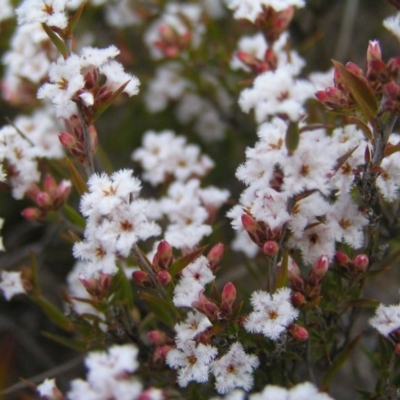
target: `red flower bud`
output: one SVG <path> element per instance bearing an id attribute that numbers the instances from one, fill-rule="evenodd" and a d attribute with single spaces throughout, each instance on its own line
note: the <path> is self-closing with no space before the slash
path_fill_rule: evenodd
<path id="1" fill-rule="evenodd" d="M 343 252 L 341 251 L 337 251 L 335 255 L 335 258 L 339 265 L 342 266 L 346 266 L 350 264 L 351 262 L 350 258 Z"/>
<path id="2" fill-rule="evenodd" d="M 148 287 L 152 286 L 151 280 L 146 272 L 139 270 L 137 270 L 132 273 L 132 277 L 135 282 L 140 286 L 144 287 Z"/>
<path id="3" fill-rule="evenodd" d="M 307 330 L 303 327 L 295 324 L 293 324 L 289 326 L 288 330 L 289 334 L 293 337 L 294 340 L 301 342 L 308 340 L 309 336 L 309 334 Z"/>
<path id="4" fill-rule="evenodd" d="M 160 283 L 161 285 L 165 286 L 169 284 L 171 282 L 172 278 L 171 274 L 167 271 L 165 270 L 163 270 L 157 273 L 157 279 Z"/>
<path id="5" fill-rule="evenodd" d="M 207 255 L 207 258 L 209 262 L 209 266 L 211 270 L 214 270 L 218 265 L 222 259 L 224 254 L 224 245 L 221 243 L 217 243 L 217 244 L 213 246 L 210 250 Z"/>
<path id="6" fill-rule="evenodd" d="M 168 269 L 171 265 L 173 261 L 172 251 L 172 247 L 170 245 L 167 241 L 164 240 L 159 243 L 157 247 L 157 251 L 155 259 L 157 259 L 157 264 L 155 265 L 159 267 L 159 268 L 164 270 Z M 154 263 L 154 258 L 153 261 Z"/>
<path id="7" fill-rule="evenodd" d="M 356 256 L 353 261 L 355 268 L 359 269 L 364 271 L 367 267 L 369 264 L 369 259 L 367 255 L 365 254 L 360 254 Z"/>
<path id="8" fill-rule="evenodd" d="M 44 217 L 44 213 L 38 208 L 34 207 L 29 207 L 22 210 L 21 214 L 23 217 L 29 221 L 37 221 Z"/>
<path id="9" fill-rule="evenodd" d="M 293 305 L 294 306 L 298 308 L 299 307 L 300 307 L 307 302 L 304 295 L 300 292 L 293 292 L 291 296 L 291 302 Z"/>
<path id="10" fill-rule="evenodd" d="M 224 313 L 229 314 L 232 312 L 232 307 L 236 299 L 236 289 L 232 282 L 228 282 L 224 287 L 222 291 L 221 298 L 221 309 Z"/>
<path id="11" fill-rule="evenodd" d="M 263 250 L 266 255 L 271 257 L 277 254 L 279 250 L 279 246 L 277 242 L 272 240 L 270 240 L 265 243 L 263 247 Z"/>
<path id="12" fill-rule="evenodd" d="M 167 340 L 167 336 L 163 331 L 157 330 L 152 330 L 147 333 L 147 335 L 150 341 L 155 344 L 159 346 L 165 344 Z"/>
<path id="13" fill-rule="evenodd" d="M 327 272 L 329 267 L 329 258 L 326 256 L 320 256 L 314 264 L 310 272 L 308 280 L 307 280 L 310 285 L 316 285 L 320 282 Z"/>

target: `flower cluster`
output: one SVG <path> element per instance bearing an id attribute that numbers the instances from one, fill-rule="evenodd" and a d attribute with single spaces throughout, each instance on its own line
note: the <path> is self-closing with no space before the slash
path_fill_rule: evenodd
<path id="1" fill-rule="evenodd" d="M 121 170 L 114 173 L 109 177 L 105 174 L 93 174 L 88 181 L 89 192 L 82 197 L 81 204 L 81 212 L 87 219 L 84 241 L 74 244 L 74 256 L 88 262 L 84 274 L 86 278 L 98 277 L 100 273 L 107 274 L 114 274 L 118 269 L 116 263 L 119 257 L 125 258 L 129 256 L 133 245 L 139 241 L 160 234 L 160 227 L 147 219 L 148 209 L 148 202 L 137 197 L 141 188 L 141 182 L 134 177 L 132 170 Z"/>

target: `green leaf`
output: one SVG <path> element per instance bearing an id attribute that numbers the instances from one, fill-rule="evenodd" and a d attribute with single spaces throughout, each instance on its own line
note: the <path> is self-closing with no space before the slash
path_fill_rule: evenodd
<path id="1" fill-rule="evenodd" d="M 67 204 L 63 205 L 63 210 L 65 214 L 69 220 L 71 222 L 76 226 L 82 229 L 84 228 L 86 223 L 84 218 L 73 208 Z"/>
<path id="2" fill-rule="evenodd" d="M 175 261 L 171 266 L 169 270 L 169 273 L 173 276 L 177 274 L 182 271 L 185 267 L 196 259 L 207 247 L 208 246 L 204 246 L 190 253 Z"/>
<path id="3" fill-rule="evenodd" d="M 79 172 L 78 172 L 76 168 L 69 158 L 66 158 L 67 165 L 70 172 L 72 182 L 78 193 L 81 197 L 86 191 L 87 193 L 88 189 L 86 184 Z"/>
<path id="4" fill-rule="evenodd" d="M 84 8 L 85 8 L 87 2 L 83 2 L 79 7 L 75 13 L 70 19 L 68 24 L 68 28 L 67 28 L 71 34 L 72 34 L 75 29 L 76 25 L 80 18 Z"/>
<path id="5" fill-rule="evenodd" d="M 95 111 L 92 117 L 93 122 L 108 108 L 123 91 L 130 81 L 129 79 L 128 81 L 121 85 L 107 101 L 101 105 L 101 107 Z"/>
<path id="6" fill-rule="evenodd" d="M 64 58 L 65 60 L 68 56 L 68 51 L 67 47 L 65 43 L 49 26 L 42 22 L 42 26 L 44 30 L 48 36 L 51 41 Z"/>
<path id="7" fill-rule="evenodd" d="M 47 332 L 42 332 L 42 335 L 47 338 L 66 347 L 78 352 L 84 352 L 87 350 L 86 346 L 82 341 L 78 341 L 73 339 L 71 339 L 58 335 Z"/>
<path id="8" fill-rule="evenodd" d="M 327 390 L 331 381 L 334 377 L 339 371 L 342 366 L 347 360 L 352 352 L 355 348 L 362 337 L 363 333 L 360 333 L 350 342 L 347 345 L 337 357 L 333 361 L 331 365 L 328 369 L 323 379 L 322 388 L 323 390 Z"/>
<path id="9" fill-rule="evenodd" d="M 285 137 L 285 144 L 289 154 L 292 154 L 297 148 L 299 143 L 300 137 L 300 131 L 297 123 L 291 122 L 290 121 Z"/>
<path id="10" fill-rule="evenodd" d="M 374 309 L 378 307 L 380 303 L 378 300 L 369 298 L 360 298 L 358 299 L 354 299 L 349 301 L 346 305 L 347 308 L 352 307 L 368 308 L 372 308 Z"/>
<path id="11" fill-rule="evenodd" d="M 74 331 L 74 326 L 72 322 L 56 307 L 42 296 L 34 296 L 33 300 L 42 310 L 49 318 L 52 322 L 60 328 L 68 332 Z"/>
<path id="12" fill-rule="evenodd" d="M 378 105 L 373 92 L 366 82 L 365 82 L 352 72 L 347 69 L 344 65 L 339 62 L 332 60 L 335 67 L 341 74 L 346 85 L 358 106 L 369 121 L 375 120 L 378 108 Z"/>
<path id="13" fill-rule="evenodd" d="M 125 305 L 127 305 L 130 309 L 134 304 L 132 289 L 130 282 L 123 271 L 120 268 L 118 272 L 114 277 L 113 280 L 114 281 L 112 286 L 116 288 L 115 299 L 117 299 Z"/>
<path id="14" fill-rule="evenodd" d="M 140 292 L 140 296 L 150 309 L 163 323 L 172 328 L 174 326 L 175 322 L 174 318 L 171 316 L 175 314 L 175 310 L 170 302 L 161 298 L 145 292 Z"/>
<path id="15" fill-rule="evenodd" d="M 350 116 L 346 117 L 348 121 L 355 124 L 361 130 L 362 130 L 366 137 L 370 142 L 373 142 L 373 134 L 371 130 L 367 124 L 366 123 L 355 116 Z"/>

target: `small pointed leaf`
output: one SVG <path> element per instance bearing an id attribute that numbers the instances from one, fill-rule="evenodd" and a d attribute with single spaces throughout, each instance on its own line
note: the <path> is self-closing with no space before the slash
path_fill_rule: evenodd
<path id="1" fill-rule="evenodd" d="M 289 259 L 287 250 L 285 250 L 283 254 L 283 259 L 280 267 L 278 270 L 277 278 L 275 286 L 275 291 L 281 288 L 286 287 L 287 287 L 288 266 Z"/>
<path id="2" fill-rule="evenodd" d="M 192 262 L 205 250 L 207 246 L 200 247 L 202 248 L 197 249 L 191 253 L 190 253 L 175 261 L 171 266 L 169 270 L 169 273 L 173 276 L 177 274 L 183 270 L 186 266 Z"/>
<path id="3" fill-rule="evenodd" d="M 85 192 L 89 191 L 86 184 L 82 177 L 79 173 L 74 165 L 69 158 L 66 158 L 67 165 L 69 169 L 71 176 L 71 180 L 79 195 L 82 196 Z"/>
<path id="4" fill-rule="evenodd" d="M 140 296 L 147 305 L 151 311 L 155 314 L 158 319 L 168 326 L 172 328 L 175 323 L 174 318 L 171 316 L 175 314 L 173 307 L 171 303 L 161 298 L 145 292 L 140 292 Z"/>
<path id="5" fill-rule="evenodd" d="M 114 93 L 105 103 L 101 105 L 101 107 L 96 110 L 92 118 L 93 122 L 108 108 L 123 91 L 130 81 L 129 79 L 128 81 L 121 85 Z"/>
<path id="6" fill-rule="evenodd" d="M 378 105 L 373 92 L 366 82 L 365 82 L 356 75 L 347 69 L 344 65 L 339 62 L 332 60 L 334 65 L 339 71 L 342 76 L 344 81 L 346 84 L 356 103 L 368 120 L 374 120 L 376 116 L 378 109 Z"/>
<path id="7" fill-rule="evenodd" d="M 289 154 L 291 154 L 297 149 L 300 139 L 300 131 L 297 123 L 291 122 L 290 122 L 286 133 L 285 140 L 285 144 Z"/>
<path id="8" fill-rule="evenodd" d="M 72 332 L 74 330 L 74 326 L 72 322 L 64 315 L 62 311 L 61 311 L 46 299 L 41 296 L 34 296 L 33 300 L 42 310 L 49 318 L 52 322 L 60 328 L 68 332 Z"/>
<path id="9" fill-rule="evenodd" d="M 57 49 L 64 58 L 65 60 L 68 56 L 68 50 L 66 45 L 62 39 L 47 25 L 45 23 L 41 23 L 44 30 L 53 44 L 54 44 Z"/>
<path id="10" fill-rule="evenodd" d="M 350 342 L 347 345 L 337 357 L 335 358 L 325 374 L 323 381 L 322 388 L 326 390 L 328 387 L 331 381 L 334 377 L 339 371 L 342 366 L 347 360 L 351 354 L 351 353 L 355 348 L 362 337 L 363 333 L 360 333 Z"/>

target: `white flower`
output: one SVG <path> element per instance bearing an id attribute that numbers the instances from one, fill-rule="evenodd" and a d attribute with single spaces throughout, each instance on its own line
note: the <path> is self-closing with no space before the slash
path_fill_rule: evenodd
<path id="1" fill-rule="evenodd" d="M 59 390 L 56 385 L 55 378 L 51 379 L 47 378 L 39 385 L 38 385 L 36 389 L 40 396 L 47 399 L 51 400 L 54 399 L 59 392 Z"/>
<path id="2" fill-rule="evenodd" d="M 395 16 L 391 16 L 385 19 L 383 22 L 384 27 L 388 29 L 399 41 L 400 39 L 400 12 L 398 12 Z"/>
<path id="3" fill-rule="evenodd" d="M 100 73 L 106 76 L 106 86 L 110 91 L 115 92 L 124 84 L 128 83 L 123 90 L 129 96 L 133 96 L 139 92 L 139 87 L 140 83 L 137 77 L 126 73 L 123 66 L 115 60 L 111 60 L 99 68 Z"/>
<path id="4" fill-rule="evenodd" d="M 37 22 L 45 23 L 49 26 L 63 29 L 67 27 L 68 19 L 65 8 L 68 0 L 24 0 L 20 6 L 16 10 L 19 24 L 23 24 Z"/>
<path id="5" fill-rule="evenodd" d="M 304 112 L 303 103 L 314 95 L 314 87 L 310 82 L 293 78 L 293 71 L 290 66 L 284 66 L 275 71 L 268 71 L 261 74 L 254 80 L 252 88 L 245 89 L 241 94 L 239 99 L 239 103 L 243 111 L 248 113 L 253 107 L 255 111 L 255 116 L 258 123 L 266 121 L 269 116 L 273 116 L 277 114 L 285 114 L 293 121 L 298 121 Z"/>
<path id="6" fill-rule="evenodd" d="M 196 345 L 195 341 L 187 341 L 178 348 L 170 350 L 167 355 L 166 360 L 167 365 L 174 369 L 178 369 L 178 384 L 182 387 L 186 387 L 190 381 L 203 382 L 207 382 L 211 363 L 214 358 L 216 357 L 218 352 L 216 348 L 209 345 L 200 344 Z"/>
<path id="7" fill-rule="evenodd" d="M 1 276 L 0 288 L 3 292 L 4 297 L 9 301 L 13 296 L 20 294 L 25 294 L 26 292 L 23 285 L 20 272 L 14 272 L 2 271 L 0 276 Z"/>
<path id="8" fill-rule="evenodd" d="M 74 255 L 89 263 L 84 274 L 87 279 L 92 275 L 97 276 L 100 272 L 114 274 L 117 269 L 115 263 L 117 257 L 127 257 L 130 253 L 132 247 L 138 240 L 145 240 L 160 233 L 160 227 L 152 221 L 149 222 L 147 210 L 148 205 L 147 201 L 137 198 L 141 187 L 140 181 L 134 177 L 132 170 L 120 170 L 113 173 L 110 177 L 105 174 L 93 174 L 88 181 L 89 192 L 82 197 L 81 204 L 81 211 L 87 218 L 87 223 L 84 235 L 86 240 L 74 244 Z"/>
<path id="9" fill-rule="evenodd" d="M 263 12 L 262 7 L 272 7 L 276 11 L 282 11 L 287 8 L 291 6 L 299 7 L 303 7 L 305 4 L 304 0 L 224 0 L 229 8 L 235 11 L 234 16 L 237 19 L 247 19 L 255 23 L 256 18 Z"/>
<path id="10" fill-rule="evenodd" d="M 253 386 L 253 378 L 252 374 L 253 370 L 259 366 L 259 359 L 255 356 L 246 354 L 242 346 L 238 341 L 230 346 L 229 352 L 219 359 L 215 360 L 212 364 L 212 371 L 216 379 L 216 389 L 218 393 L 223 394 L 227 393 L 237 387 L 242 387 L 245 391 L 249 391 Z"/>
<path id="11" fill-rule="evenodd" d="M 176 343 L 183 343 L 189 340 L 193 340 L 198 334 L 203 332 L 207 329 L 213 325 L 208 318 L 203 314 L 197 311 L 194 312 L 189 312 L 185 321 L 179 324 L 176 324 L 174 327 L 176 334 Z"/>
<path id="12" fill-rule="evenodd" d="M 253 293 L 251 297 L 251 302 L 255 311 L 250 313 L 244 325 L 247 331 L 253 333 L 261 333 L 272 340 L 277 340 L 290 324 L 297 318 L 299 313 L 298 310 L 293 307 L 290 301 L 290 289 L 286 288 L 282 288 L 272 295 L 264 291 L 258 291 Z"/>
<path id="13" fill-rule="evenodd" d="M 14 9 L 9 0 L 0 0 L 0 21 L 3 21 L 13 17 L 14 13 Z"/>
<path id="14" fill-rule="evenodd" d="M 252 394 L 249 396 L 249 400 L 333 400 L 330 396 L 325 393 L 320 393 L 316 387 L 312 383 L 306 382 L 297 385 L 288 390 L 288 389 L 273 385 L 267 385 L 261 393 Z"/>
<path id="15" fill-rule="evenodd" d="M 182 136 L 176 136 L 173 131 L 165 130 L 158 133 L 151 131 L 145 132 L 142 142 L 142 147 L 136 150 L 132 155 L 132 159 L 139 162 L 144 170 L 143 178 L 154 186 L 164 182 L 172 177 L 180 181 L 185 181 L 194 176 L 204 176 L 214 165 L 213 161 L 206 155 L 202 155 L 200 149 L 197 145 L 187 144 L 186 139 Z"/>
<path id="16" fill-rule="evenodd" d="M 389 334 L 393 331 L 400 328 L 400 305 L 395 305 L 385 306 L 381 303 L 377 309 L 376 308 L 375 315 L 368 322 L 384 336 L 388 337 Z"/>

